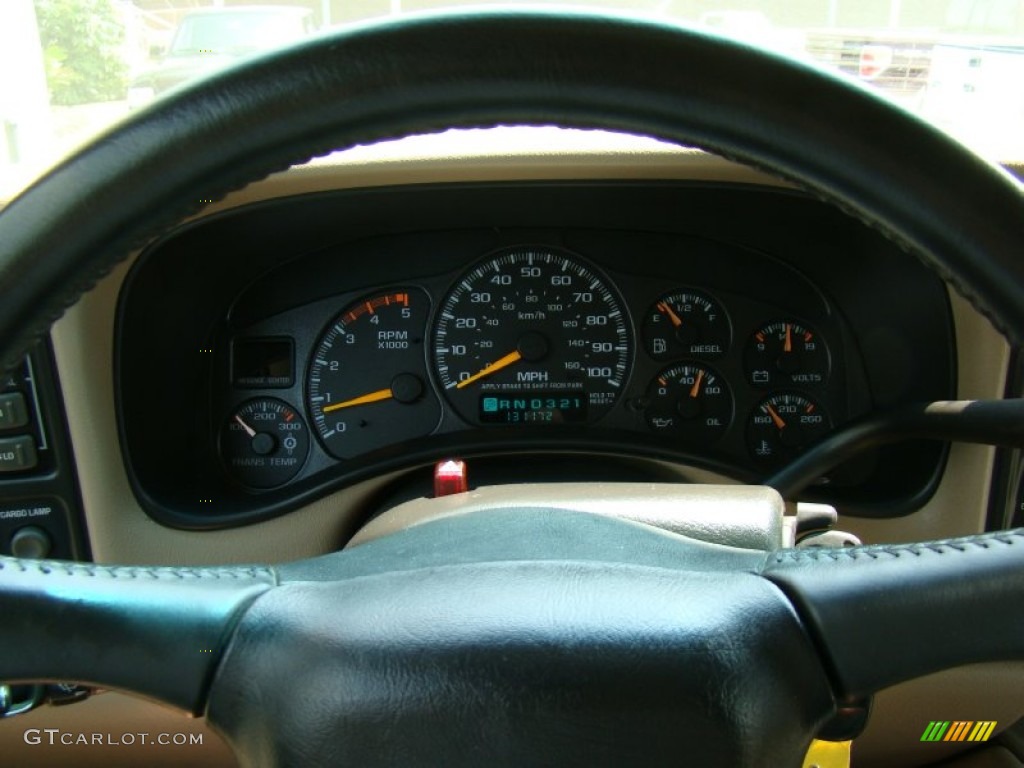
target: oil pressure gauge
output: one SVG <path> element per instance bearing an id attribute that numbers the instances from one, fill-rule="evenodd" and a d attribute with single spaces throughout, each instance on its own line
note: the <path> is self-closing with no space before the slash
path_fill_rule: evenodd
<path id="1" fill-rule="evenodd" d="M 733 406 L 731 392 L 722 377 L 709 367 L 690 363 L 684 363 L 664 370 L 656 377 L 649 387 L 645 414 L 649 427 L 656 432 L 677 437 L 684 441 L 705 444 L 716 441 L 728 427 L 732 419 Z"/>

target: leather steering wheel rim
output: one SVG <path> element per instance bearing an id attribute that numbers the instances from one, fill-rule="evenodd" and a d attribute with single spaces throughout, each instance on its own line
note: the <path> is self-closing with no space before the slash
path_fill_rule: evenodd
<path id="1" fill-rule="evenodd" d="M 347 760 L 364 765 L 443 755 L 447 765 L 472 764 L 488 752 L 472 733 L 503 734 L 506 763 L 522 764 L 531 744 L 513 733 L 525 723 L 547 748 L 565 749 L 566 763 L 594 764 L 593 740 L 605 732 L 622 740 L 600 744 L 610 764 L 628 761 L 645 744 L 647 763 L 670 762 L 679 721 L 690 717 L 712 742 L 691 755 L 701 764 L 789 764 L 842 696 L 854 696 L 953 664 L 1024 657 L 1015 607 L 1024 602 L 1024 535 L 1011 532 L 927 545 L 866 547 L 843 553 L 750 554 L 662 537 L 621 524 L 541 511 L 427 524 L 347 553 L 278 569 L 121 569 L 0 559 L 0 609 L 17 620 L 0 623 L 0 679 L 80 679 L 134 690 L 212 717 L 247 763 L 273 765 Z M 339 33 L 252 62 L 188 89 L 113 130 L 39 180 L 0 215 L 0 336 L 6 365 L 12 364 L 61 312 L 131 250 L 213 198 L 277 169 L 340 146 L 457 126 L 538 123 L 621 129 L 703 147 L 772 170 L 837 203 L 920 256 L 974 302 L 1012 341 L 1024 337 L 1024 197 L 1018 184 L 929 127 L 836 78 L 718 38 L 657 24 L 579 14 L 491 13 L 401 20 Z M 295 713 L 267 696 L 294 678 L 311 684 L 328 705 Z M 593 584 L 564 602 L 571 627 L 551 621 L 552 588 Z M 346 680 L 344 693 L 322 690 L 303 670 L 315 659 L 328 680 Z M 478 601 L 480 584 L 493 584 L 503 613 L 493 616 Z M 78 651 L 55 659 L 54 648 L 73 627 Z M 443 727 L 421 695 L 456 710 Z M 422 611 L 426 604 L 460 618 L 441 627 Z M 126 652 L 114 660 L 100 651 L 116 635 Z M 458 534 L 466 548 L 455 555 L 438 544 Z M 510 679 L 493 654 L 502 652 L 521 677 Z M 396 709 L 373 710 L 374 697 L 385 691 Z M 536 554 L 536 532 L 550 534 L 550 552 Z M 281 637 L 288 638 L 299 662 L 282 657 Z M 159 657 L 171 670 L 138 672 Z M 631 717 L 637 707 L 650 707 L 647 721 Z M 468 687 L 454 670 L 478 674 Z M 512 700 L 518 685 L 529 708 Z M 355 707 L 349 691 L 368 693 Z M 615 718 L 604 709 L 619 695 Z"/>

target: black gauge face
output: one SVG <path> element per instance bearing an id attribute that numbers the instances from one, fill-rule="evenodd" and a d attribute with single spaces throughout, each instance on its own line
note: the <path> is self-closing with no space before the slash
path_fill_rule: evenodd
<path id="1" fill-rule="evenodd" d="M 813 330 L 796 322 L 780 321 L 764 326 L 754 333 L 747 345 L 744 361 L 749 383 L 760 388 L 779 386 L 810 386 L 823 385 L 827 380 L 829 372 L 829 352 L 824 342 Z"/>
<path id="2" fill-rule="evenodd" d="M 733 406 L 731 392 L 722 377 L 712 369 L 703 365 L 683 363 L 664 370 L 657 376 L 648 389 L 645 415 L 650 429 L 668 436 L 674 436 L 688 442 L 708 444 L 717 440 L 728 427 L 732 419 Z"/>
<path id="3" fill-rule="evenodd" d="M 756 460 L 767 463 L 777 463 L 793 456 L 809 445 L 825 436 L 831 428 L 830 418 L 823 408 L 813 400 L 803 395 L 792 393 L 779 393 L 766 398 L 754 409 L 747 427 L 747 442 L 751 454 Z"/>
<path id="4" fill-rule="evenodd" d="M 625 383 L 631 359 L 630 329 L 619 299 L 603 278 L 578 258 L 547 248 L 519 247 L 488 258 L 462 277 L 442 303 L 434 334 L 433 349 L 438 379 L 454 409 L 468 422 L 478 424 L 542 424 L 591 422 L 601 417 L 615 404 Z"/>
<path id="5" fill-rule="evenodd" d="M 296 410 L 284 402 L 274 398 L 258 398 L 245 402 L 230 415 L 221 432 L 220 447 L 222 458 L 229 473 L 241 484 L 252 489 L 268 489 L 280 486 L 294 478 L 305 462 L 309 448 L 309 434 L 305 422 Z"/>
<path id="6" fill-rule="evenodd" d="M 382 447 L 427 434 L 435 428 L 440 418 L 440 403 L 429 390 L 423 344 L 429 307 L 425 294 L 417 290 L 398 289 L 373 295 L 346 308 L 324 331 L 314 350 L 307 385 L 309 407 L 319 436 L 327 451 L 337 458 L 349 458 Z"/>
<path id="7" fill-rule="evenodd" d="M 643 328 L 643 337 L 646 350 L 652 358 L 659 360 L 683 357 L 718 357 L 728 350 L 731 339 L 731 325 L 727 314 L 722 306 L 713 298 L 702 292 L 691 290 L 683 290 L 661 297 L 646 313 Z"/>

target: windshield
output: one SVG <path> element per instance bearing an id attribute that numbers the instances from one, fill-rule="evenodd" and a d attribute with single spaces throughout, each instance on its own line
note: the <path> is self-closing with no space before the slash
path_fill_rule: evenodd
<path id="1" fill-rule="evenodd" d="M 354 22 L 442 8 L 455 0 L 279 0 L 273 4 L 224 0 L 0 0 L 0 199 L 9 198 L 55 162 L 114 123 L 178 87 L 249 56 Z M 1024 160 L 1024 0 L 589 0 L 602 9 L 636 14 L 705 29 L 843 73 L 938 126 L 996 162 Z"/>

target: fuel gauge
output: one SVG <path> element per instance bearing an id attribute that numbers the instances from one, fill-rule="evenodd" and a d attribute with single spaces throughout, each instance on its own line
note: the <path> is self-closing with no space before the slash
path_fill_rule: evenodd
<path id="1" fill-rule="evenodd" d="M 648 391 L 648 404 L 645 413 L 649 427 L 656 432 L 674 435 L 686 441 L 708 444 L 717 440 L 731 423 L 733 410 L 732 397 L 728 387 L 720 375 L 707 366 L 685 363 L 667 369 L 660 373 L 651 384 Z"/>
<path id="2" fill-rule="evenodd" d="M 702 292 L 686 289 L 661 297 L 646 313 L 643 328 L 644 344 L 649 355 L 655 359 L 662 360 L 686 356 L 715 357 L 722 355 L 728 348 L 731 340 L 731 328 L 729 319 L 723 307 L 715 299 Z"/>

